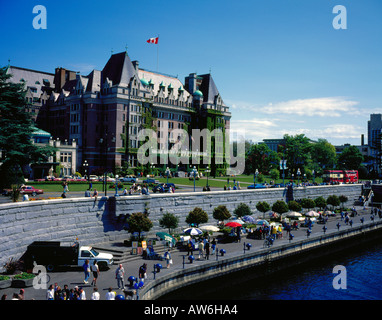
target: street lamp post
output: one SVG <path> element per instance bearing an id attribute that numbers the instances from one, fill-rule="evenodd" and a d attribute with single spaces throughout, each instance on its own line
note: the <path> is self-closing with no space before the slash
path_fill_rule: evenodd
<path id="1" fill-rule="evenodd" d="M 206 188 L 208 189 L 209 188 L 208 181 L 208 176 L 210 172 L 209 166 L 208 165 L 205 171 L 207 174 L 207 183 Z"/>
<path id="2" fill-rule="evenodd" d="M 170 170 L 168 166 L 166 169 L 166 172 L 165 172 L 167 176 L 167 183 L 168 185 L 168 181 Z"/>
<path id="3" fill-rule="evenodd" d="M 119 176 L 117 174 L 115 177 L 115 197 L 118 197 L 119 196 L 118 191 L 118 180 Z"/>
<path id="4" fill-rule="evenodd" d="M 259 174 L 258 169 L 256 169 L 254 175 L 254 189 L 256 184 L 256 179 L 258 175 Z"/>
<path id="5" fill-rule="evenodd" d="M 315 182 L 315 170 L 312 171 L 313 181 L 313 185 Z"/>
<path id="6" fill-rule="evenodd" d="M 196 174 L 197 170 L 195 166 L 194 166 L 193 170 L 192 170 L 194 182 L 194 193 L 195 191 L 195 182 Z"/>
<path id="7" fill-rule="evenodd" d="M 297 187 L 299 184 L 299 179 L 301 174 L 300 169 L 299 167 L 297 171 L 298 180 L 298 184 Z"/>

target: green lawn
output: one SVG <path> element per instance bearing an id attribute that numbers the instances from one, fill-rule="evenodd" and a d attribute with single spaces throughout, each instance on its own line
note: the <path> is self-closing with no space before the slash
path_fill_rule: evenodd
<path id="1" fill-rule="evenodd" d="M 63 190 L 62 184 L 59 182 L 29 182 L 26 184 L 32 185 L 36 188 L 42 189 L 46 192 L 62 192 Z M 253 175 L 242 175 L 234 177 L 229 177 L 229 185 L 233 188 L 234 180 L 240 184 L 241 188 L 246 189 L 247 186 L 253 184 Z M 217 188 L 223 188 L 228 185 L 227 181 L 228 177 L 209 177 L 208 182 L 209 186 Z M 177 186 L 183 185 L 192 186 L 194 185 L 194 179 L 174 177 L 168 179 L 168 183 L 173 183 Z M 77 182 L 74 183 L 68 182 L 69 191 L 78 192 L 86 191 L 89 185 L 86 181 L 81 183 Z M 207 177 L 203 177 L 198 180 L 195 180 L 196 187 L 202 187 L 207 185 Z M 102 190 L 103 186 L 103 182 L 93 182 L 93 191 L 95 187 L 99 190 Z M 155 179 L 161 183 L 167 183 L 167 177 L 162 178 L 156 177 Z M 277 179 L 274 183 L 282 183 L 282 179 Z M 125 187 L 129 188 L 131 184 L 129 183 L 124 183 Z M 108 182 L 108 190 L 110 189 L 110 185 L 114 185 L 112 182 Z M 265 180 L 269 183 L 271 179 L 268 177 L 267 176 Z M 316 182 L 320 183 L 323 179 L 316 179 Z M 285 179 L 285 183 L 289 181 L 289 179 Z M 142 179 L 138 180 L 142 182 Z"/>

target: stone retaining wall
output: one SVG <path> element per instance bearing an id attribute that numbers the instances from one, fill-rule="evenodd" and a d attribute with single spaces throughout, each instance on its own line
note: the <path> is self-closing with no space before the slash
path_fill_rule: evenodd
<path id="1" fill-rule="evenodd" d="M 123 220 L 120 216 L 137 212 L 142 212 L 147 209 L 154 226 L 150 233 L 154 235 L 158 231 L 163 231 L 158 222 L 164 213 L 170 212 L 179 217 L 180 225 L 186 227 L 185 218 L 193 208 L 200 207 L 208 213 L 210 222 L 215 223 L 211 213 L 217 205 L 226 205 L 231 213 L 242 202 L 248 204 L 254 212 L 258 201 L 266 201 L 271 205 L 277 200 L 285 200 L 284 189 L 258 189 L 256 190 L 242 190 L 164 194 L 152 194 L 148 196 L 106 197 L 99 197 L 96 203 L 92 198 L 76 198 L 58 199 L 0 204 L 0 267 L 10 258 L 20 258 L 25 251 L 27 246 L 34 241 L 74 241 L 77 237 L 82 245 L 96 244 L 111 241 L 123 240 L 128 238 L 127 232 L 123 229 L 124 225 Z M 315 198 L 319 196 L 326 198 L 330 195 L 347 195 L 350 206 L 361 193 L 362 188 L 360 184 L 355 185 L 321 186 L 295 189 L 295 199 L 304 198 Z"/>

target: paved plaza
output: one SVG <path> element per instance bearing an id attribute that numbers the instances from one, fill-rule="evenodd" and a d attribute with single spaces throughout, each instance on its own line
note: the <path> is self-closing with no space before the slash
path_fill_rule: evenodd
<path id="1" fill-rule="evenodd" d="M 127 289 L 129 284 L 128 278 L 131 276 L 138 277 L 138 272 L 139 268 L 143 263 L 147 263 L 147 277 L 146 282 L 154 280 L 153 265 L 159 263 L 163 265 L 163 269 L 155 275 L 158 278 L 174 271 L 205 263 L 208 260 L 199 260 L 197 251 L 194 252 L 195 260 L 193 264 L 190 264 L 187 258 L 187 252 L 173 248 L 171 252 L 173 263 L 168 270 L 166 267 L 166 262 L 157 260 L 145 260 L 140 256 L 132 256 L 122 263 L 125 270 L 125 285 Z M 82 287 L 86 294 L 86 299 L 90 299 L 94 287 L 90 285 L 92 277 L 90 277 L 89 284 L 84 284 L 84 274 L 81 268 L 65 268 L 67 269 L 48 273 L 49 279 L 48 285 L 57 283 L 62 289 L 66 283 L 70 289 L 76 286 Z M 264 240 L 247 239 L 246 236 L 242 236 L 240 243 L 236 242 L 228 243 L 217 243 L 217 250 L 226 249 L 225 257 L 213 255 L 209 256 L 209 261 L 219 259 L 226 259 L 244 254 L 244 243 L 250 243 L 252 246 L 249 252 L 263 249 Z M 115 265 L 107 271 L 101 271 L 100 275 L 97 281 L 97 287 L 102 300 L 104 300 L 110 286 L 118 294 L 123 294 L 122 290 L 118 289 L 115 277 L 115 270 L 119 266 Z M 34 289 L 32 286 L 25 289 L 25 300 L 46 300 L 46 289 Z M 338 231 L 337 223 L 340 223 L 340 230 L 347 228 L 353 228 L 342 221 L 339 214 L 335 217 L 330 217 L 326 225 L 327 228 L 326 233 Z M 357 226 L 361 224 L 361 217 L 363 217 L 365 222 L 371 221 L 370 208 L 356 207 L 357 212 L 357 216 L 351 218 L 353 221 L 353 227 Z M 300 228 L 291 232 L 294 236 L 293 241 L 307 238 L 307 228 Z M 8 301 L 12 298 L 13 293 L 18 293 L 20 289 L 16 288 L 7 288 L 0 291 L 0 295 L 7 294 Z M 313 224 L 311 236 L 318 234 L 323 234 L 323 224 Z M 274 246 L 285 244 L 290 242 L 287 236 L 285 229 L 283 233 L 283 238 L 275 240 Z M 211 239 L 219 234 L 215 232 Z"/>

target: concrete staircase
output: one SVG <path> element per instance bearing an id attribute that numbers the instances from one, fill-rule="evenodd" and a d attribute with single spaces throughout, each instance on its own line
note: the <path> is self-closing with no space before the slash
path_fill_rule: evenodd
<path id="1" fill-rule="evenodd" d="M 117 264 L 127 262 L 132 260 L 143 259 L 141 254 L 132 255 L 132 247 L 128 247 L 119 242 L 120 243 L 102 243 L 92 246 L 94 249 L 98 251 L 112 254 L 114 258 L 114 265 L 119 265 Z M 153 246 L 155 252 L 162 256 L 163 256 L 167 249 L 163 244 L 157 244 Z M 179 250 L 179 247 L 174 247 L 170 250 Z"/>

